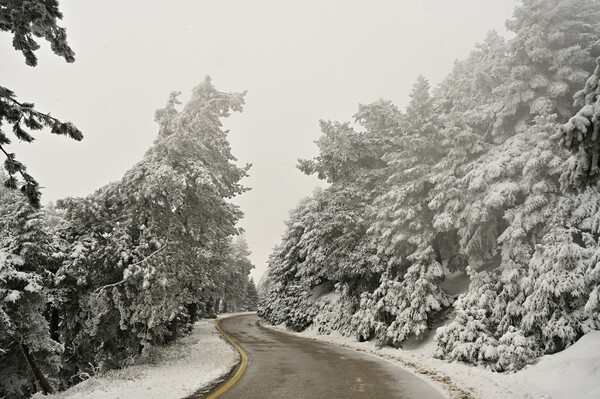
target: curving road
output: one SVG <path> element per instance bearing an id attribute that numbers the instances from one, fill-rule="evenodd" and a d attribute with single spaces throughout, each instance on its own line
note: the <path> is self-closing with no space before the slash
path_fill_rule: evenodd
<path id="1" fill-rule="evenodd" d="M 300 399 L 339 398 L 347 399 L 404 398 L 435 399 L 446 397 L 424 380 L 392 363 L 360 352 L 308 340 L 298 337 L 269 330 L 259 325 L 260 317 L 250 314 L 223 319 L 220 323 L 222 330 L 237 342 L 248 355 L 248 367 L 240 379 L 230 388 L 218 397 L 221 399 Z"/>

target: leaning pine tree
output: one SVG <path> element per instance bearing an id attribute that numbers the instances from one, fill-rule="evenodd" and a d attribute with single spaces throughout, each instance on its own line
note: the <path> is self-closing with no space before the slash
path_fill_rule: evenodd
<path id="1" fill-rule="evenodd" d="M 246 189 L 239 184 L 249 167 L 237 167 L 220 120 L 232 112 L 242 110 L 244 93 L 225 93 L 217 91 L 208 78 L 192 92 L 192 97 L 182 110 L 178 110 L 177 92 L 172 95 L 165 108 L 158 111 L 155 117 L 161 129 L 153 146 L 139 163 L 126 173 L 122 180 L 105 186 L 87 198 L 62 200 L 58 205 L 65 209 L 70 226 L 66 234 L 71 242 L 69 260 L 58 273 L 70 298 L 62 316 L 64 341 L 76 343 L 67 348 L 71 372 L 94 365 L 97 369 L 117 367 L 149 346 L 177 339 L 178 334 L 190 328 L 190 323 L 207 304 L 224 295 L 221 280 L 226 278 L 231 249 L 231 236 L 238 232 L 235 226 L 241 215 L 240 210 L 228 200 Z M 245 281 L 249 268 L 239 278 Z"/>

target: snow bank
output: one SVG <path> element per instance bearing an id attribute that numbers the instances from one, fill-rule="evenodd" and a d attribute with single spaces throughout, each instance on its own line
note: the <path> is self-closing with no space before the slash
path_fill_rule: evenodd
<path id="1" fill-rule="evenodd" d="M 535 386 L 548 398 L 559 399 L 575 398 L 584 399 L 600 398 L 600 331 L 591 331 L 569 348 L 556 354 L 543 356 L 537 364 L 528 367 L 516 373 L 515 377 L 520 380 L 523 384 Z"/>
<path id="2" fill-rule="evenodd" d="M 373 342 L 357 342 L 353 338 L 341 336 L 336 330 L 329 335 L 320 335 L 312 327 L 300 334 L 287 330 L 283 325 L 273 326 L 262 323 L 271 328 L 323 342 L 327 342 L 365 352 L 396 362 L 401 366 L 422 375 L 445 390 L 451 398 L 462 399 L 535 399 L 540 398 L 555 399 L 572 398 L 585 399 L 600 398 L 600 331 L 595 331 L 587 334 L 571 347 L 557 354 L 542 357 L 536 365 L 530 366 L 517 373 L 496 373 L 484 368 L 460 363 L 449 363 L 431 357 L 435 349 L 435 342 L 430 336 L 419 344 L 411 344 L 411 349 L 377 348 Z"/>
<path id="3" fill-rule="evenodd" d="M 155 364 L 141 364 L 110 371 L 102 375 L 91 378 L 61 393 L 47 396 L 38 393 L 33 399 L 180 399 L 209 388 L 222 379 L 237 365 L 239 356 L 237 351 L 226 342 L 214 326 L 214 320 L 202 320 L 196 323 L 193 334 L 180 340 L 177 344 L 158 349 L 158 357 L 160 361 Z"/>

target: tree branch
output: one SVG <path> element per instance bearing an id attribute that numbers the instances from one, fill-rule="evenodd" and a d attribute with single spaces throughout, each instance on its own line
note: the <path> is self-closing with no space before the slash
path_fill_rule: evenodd
<path id="1" fill-rule="evenodd" d="M 167 247 L 168 243 L 168 239 L 167 239 L 164 245 L 143 259 L 128 266 L 135 266 L 140 264 L 146 261 Z M 100 292 L 105 289 L 107 288 L 114 287 L 123 283 L 127 281 L 128 280 L 124 279 L 123 280 L 96 288 L 92 293 L 96 293 L 96 296 L 99 296 Z"/>

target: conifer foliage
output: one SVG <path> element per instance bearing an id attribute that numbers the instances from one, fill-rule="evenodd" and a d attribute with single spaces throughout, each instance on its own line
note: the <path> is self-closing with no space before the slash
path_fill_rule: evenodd
<path id="1" fill-rule="evenodd" d="M 55 249 L 41 211 L 32 208 L 23 197 L 11 190 L 3 187 L 0 190 L 0 203 L 2 207 L 0 214 L 0 362 L 2 366 L 0 370 L 0 395 L 10 397 L 19 397 L 31 392 L 33 387 L 39 386 L 46 394 L 54 390 L 48 375 L 57 373 L 60 362 L 58 357 L 62 352 L 63 346 L 51 338 L 49 324 L 44 316 L 47 303 L 51 301 L 50 280 L 47 268 L 52 262 L 52 255 Z"/>
<path id="2" fill-rule="evenodd" d="M 35 140 L 31 132 L 47 128 L 54 134 L 66 136 L 78 141 L 82 140 L 83 134 L 71 122 L 63 122 L 45 113 L 36 110 L 33 103 L 18 101 L 15 93 L 7 88 L 0 86 L 0 150 L 6 158 L 4 168 L 8 175 L 4 180 L 4 186 L 10 189 L 19 189 L 34 207 L 39 208 L 41 195 L 39 184 L 32 175 L 28 173 L 25 165 L 16 159 L 16 155 L 7 150 L 7 146 L 11 141 L 7 132 L 2 129 L 3 125 L 9 125 L 14 135 L 18 140 L 30 143 Z M 0 0 L 0 31 L 12 33 L 13 37 L 12 43 L 15 50 L 22 52 L 25 57 L 26 64 L 30 66 L 36 66 L 38 61 L 35 52 L 41 46 L 36 42 L 35 37 L 43 38 L 51 44 L 52 51 L 70 63 L 75 61 L 74 53 L 67 43 L 65 28 L 58 26 L 56 21 L 62 19 L 62 15 L 58 8 L 58 2 L 54 0 Z"/>
<path id="3" fill-rule="evenodd" d="M 564 147 L 570 150 L 572 155 L 567 161 L 561 179 L 562 187 L 566 190 L 581 189 L 597 183 L 600 169 L 600 120 L 600 57 L 596 59 L 597 65 L 594 73 L 590 76 L 582 90 L 575 94 L 575 105 L 580 107 L 579 111 L 564 124 L 556 136 Z"/>
<path id="4" fill-rule="evenodd" d="M 596 0 L 523 0 L 506 26 L 515 34 L 509 41 L 492 32 L 465 60 L 457 61 L 449 76 L 432 90 L 424 76 L 417 79 L 404 112 L 384 100 L 360 108 L 354 123 L 322 122 L 323 136 L 316 142 L 321 153 L 313 160 L 300 162 L 299 168 L 331 183 L 329 187 L 307 199 L 291 214 L 286 235 L 271 257 L 259 312 L 268 320 L 298 329 L 314 325 L 320 332 L 335 329 L 361 340 L 374 339 L 381 345 L 401 346 L 411 337 L 418 340 L 430 333 L 435 322 L 445 324 L 437 330 L 438 357 L 488 366 L 497 371 L 517 370 L 542 355 L 566 348 L 591 329 L 600 329 L 598 321 L 598 192 L 598 103 L 600 8 Z M 468 280 L 468 289 L 453 290 L 452 281 Z M 325 295 L 334 290 L 337 304 Z"/>
<path id="5" fill-rule="evenodd" d="M 177 99 L 178 93 L 171 94 L 166 107 L 155 112 L 160 134 L 140 162 L 129 170 L 121 180 L 108 184 L 85 198 L 67 198 L 44 210 L 37 210 L 13 191 L 3 187 L 0 211 L 0 362 L 0 396 L 25 397 L 37 390 L 50 391 L 64 388 L 92 374 L 129 364 L 138 356 L 148 356 L 153 346 L 172 342 L 189 333 L 198 317 L 214 316 L 216 301 L 229 302 L 231 308 L 255 307 L 256 293 L 248 277 L 253 266 L 248 259 L 249 251 L 236 226 L 243 213 L 229 200 L 247 190 L 240 182 L 251 166 L 237 167 L 221 120 L 232 113 L 242 111 L 245 93 L 228 93 L 217 91 L 208 77 L 192 91 L 191 99 L 182 107 Z"/>

